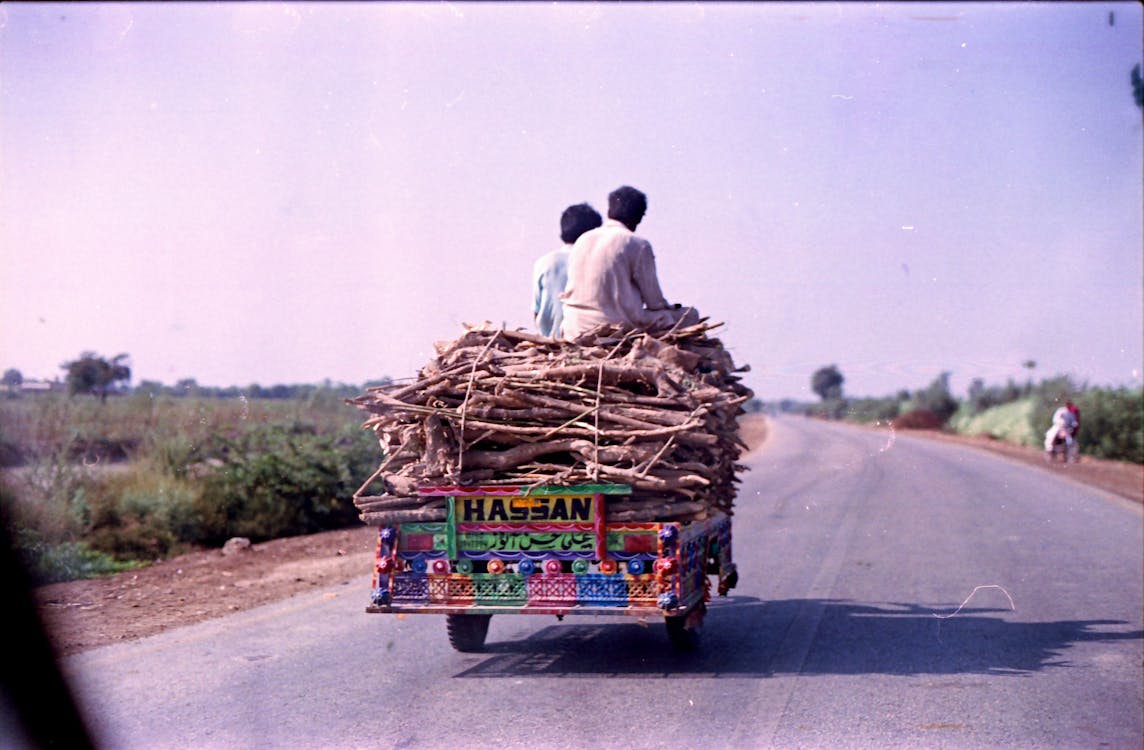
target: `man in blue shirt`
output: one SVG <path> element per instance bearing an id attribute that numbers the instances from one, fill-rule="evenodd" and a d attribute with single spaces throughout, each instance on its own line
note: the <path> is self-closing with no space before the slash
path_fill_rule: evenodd
<path id="1" fill-rule="evenodd" d="M 559 337 L 562 320 L 562 304 L 560 298 L 566 284 L 568 256 L 571 246 L 584 232 L 601 226 L 603 222 L 600 214 L 586 202 L 567 207 L 561 217 L 561 239 L 565 245 L 537 259 L 533 267 L 533 309 L 534 321 L 540 333 L 548 337 Z"/>

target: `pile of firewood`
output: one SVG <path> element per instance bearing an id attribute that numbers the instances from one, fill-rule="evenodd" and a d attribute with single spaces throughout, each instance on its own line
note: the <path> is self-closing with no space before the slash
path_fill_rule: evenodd
<path id="1" fill-rule="evenodd" d="M 702 323 L 684 329 L 653 335 L 616 326 L 601 326 L 571 343 L 524 332 L 487 327 L 471 328 L 456 341 L 437 343 L 437 355 L 412 382 L 374 387 L 348 402 L 371 414 L 364 426 L 376 432 L 384 452 L 383 463 L 354 496 L 363 521 L 372 525 L 445 519 L 445 499 L 418 497 L 419 486 L 626 484 L 633 488 L 630 496 L 608 498 L 609 521 L 699 520 L 714 510 L 731 514 L 741 447 L 736 420 L 752 392 L 741 383 L 730 354 L 709 332 L 719 326 Z"/>

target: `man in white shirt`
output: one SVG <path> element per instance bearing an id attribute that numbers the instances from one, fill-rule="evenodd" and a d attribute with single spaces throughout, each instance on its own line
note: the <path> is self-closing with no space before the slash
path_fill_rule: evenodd
<path id="1" fill-rule="evenodd" d="M 669 329 L 677 324 L 689 325 L 699 321 L 698 313 L 692 308 L 668 304 L 658 282 L 653 251 L 648 241 L 633 233 L 648 209 L 646 195 L 631 186 L 622 186 L 609 194 L 608 219 L 600 227 L 584 233 L 572 247 L 568 260 L 566 291 L 563 295 L 563 337 L 570 341 L 598 325 L 606 323 L 624 324 L 653 332 Z"/>
<path id="2" fill-rule="evenodd" d="M 533 268 L 533 311 L 534 321 L 541 335 L 552 337 L 559 336 L 562 322 L 562 305 L 560 297 L 566 286 L 567 262 L 572 245 L 584 232 L 601 226 L 602 219 L 599 213 L 586 202 L 567 207 L 561 217 L 561 237 L 563 246 L 544 255 L 535 262 Z"/>

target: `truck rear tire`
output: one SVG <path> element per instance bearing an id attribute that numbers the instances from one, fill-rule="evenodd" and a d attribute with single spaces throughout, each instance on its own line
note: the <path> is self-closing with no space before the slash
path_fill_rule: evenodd
<path id="1" fill-rule="evenodd" d="M 706 605 L 701 602 L 690 610 L 686 615 L 669 617 L 665 618 L 665 624 L 670 643 L 676 651 L 689 652 L 696 650 L 699 646 L 701 629 L 706 612 Z"/>
<path id="2" fill-rule="evenodd" d="M 479 652 L 483 650 L 491 615 L 448 614 L 446 623 L 449 640 L 453 648 L 460 652 Z"/>

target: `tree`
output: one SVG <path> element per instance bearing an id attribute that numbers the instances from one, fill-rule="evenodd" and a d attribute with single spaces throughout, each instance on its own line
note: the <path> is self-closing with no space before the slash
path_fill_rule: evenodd
<path id="1" fill-rule="evenodd" d="M 928 387 L 915 393 L 914 398 L 915 403 L 918 408 L 932 412 L 943 424 L 957 411 L 959 404 L 950 391 L 949 384 L 950 372 L 942 372 Z"/>
<path id="2" fill-rule="evenodd" d="M 184 378 L 177 381 L 174 386 L 175 394 L 179 396 L 198 396 L 200 392 L 200 387 L 197 383 L 196 379 L 192 378 Z"/>
<path id="3" fill-rule="evenodd" d="M 3 383 L 10 392 L 18 391 L 23 382 L 23 378 L 22 374 L 18 369 L 10 368 L 3 373 Z"/>
<path id="4" fill-rule="evenodd" d="M 844 377 L 835 364 L 817 369 L 811 379 L 812 390 L 824 401 L 842 399 L 842 386 L 844 382 Z"/>
<path id="5" fill-rule="evenodd" d="M 104 401 L 117 382 L 128 382 L 131 377 L 131 371 L 126 362 L 128 354 L 120 354 L 109 360 L 89 351 L 81 354 L 79 359 L 60 365 L 66 372 L 66 380 L 69 394 L 73 395 L 90 393 Z"/>

